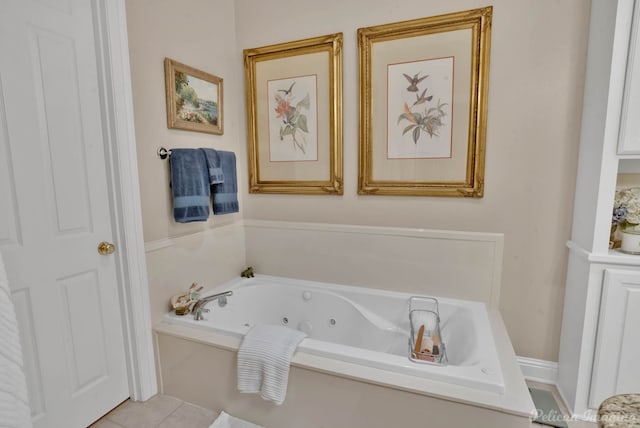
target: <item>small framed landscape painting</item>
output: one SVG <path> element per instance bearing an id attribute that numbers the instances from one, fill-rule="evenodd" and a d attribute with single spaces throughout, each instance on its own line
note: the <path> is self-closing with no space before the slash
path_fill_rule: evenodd
<path id="1" fill-rule="evenodd" d="M 492 7 L 358 29 L 359 51 L 360 121 L 359 194 L 482 197 L 484 190 L 484 168 L 491 22 Z"/>
<path id="2" fill-rule="evenodd" d="M 249 193 L 334 194 L 342 194 L 342 122 L 341 63 L 342 33 L 251 49 L 244 50 L 247 108 L 249 174 Z"/>
<path id="3" fill-rule="evenodd" d="M 179 129 L 223 135 L 223 79 L 178 62 L 169 58 L 165 58 L 165 74 L 167 113 L 167 128 Z"/>

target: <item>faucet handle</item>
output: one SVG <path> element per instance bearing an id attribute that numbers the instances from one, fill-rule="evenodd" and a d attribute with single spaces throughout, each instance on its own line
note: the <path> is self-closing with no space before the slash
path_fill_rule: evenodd
<path id="1" fill-rule="evenodd" d="M 195 319 L 197 321 L 204 320 L 204 317 L 202 315 L 203 312 L 206 313 L 210 311 L 208 308 L 200 307 L 194 307 L 193 313 L 194 317 L 194 321 Z"/>

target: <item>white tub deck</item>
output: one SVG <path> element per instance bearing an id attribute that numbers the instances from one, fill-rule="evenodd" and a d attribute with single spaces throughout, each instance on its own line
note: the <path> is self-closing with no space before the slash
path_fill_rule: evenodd
<path id="1" fill-rule="evenodd" d="M 450 365 L 443 367 L 411 363 L 405 355 L 398 355 L 407 349 L 406 340 L 401 342 L 401 348 L 387 346 L 386 352 L 359 349 L 339 343 L 331 343 L 311 337 L 304 340 L 293 357 L 292 367 L 323 373 L 452 402 L 479 407 L 514 417 L 511 427 L 516 419 L 525 427 L 534 408 L 500 315 L 497 311 L 486 311 L 483 303 L 441 299 L 441 312 L 444 325 L 448 317 L 461 308 L 473 315 L 474 332 L 483 337 L 466 356 L 452 356 Z M 408 294 L 301 281 L 269 277 L 258 277 L 251 280 L 236 280 L 215 289 L 211 293 L 229 289 L 235 290 L 226 308 L 219 308 L 215 302 L 211 303 L 207 322 L 195 322 L 190 315 L 186 317 L 167 316 L 154 327 L 159 343 L 166 342 L 169 337 L 233 352 L 237 351 L 243 334 L 256 322 L 280 321 L 284 301 L 271 301 L 264 295 L 255 293 L 257 287 L 267 284 L 300 287 L 299 291 L 311 290 L 315 298 L 321 291 L 338 292 L 350 302 L 359 305 L 388 321 L 403 312 Z M 163 385 L 188 390 L 187 385 L 177 386 L 180 382 L 171 373 L 171 365 L 165 349 L 160 369 Z M 443 341 L 449 340 L 452 350 L 461 350 L 469 338 L 464 338 L 464 330 L 470 330 L 463 325 L 458 331 L 463 340 L 456 344 L 452 328 L 448 334 L 443 327 Z M 242 289 L 251 291 L 255 298 L 247 300 Z M 265 312 L 258 309 L 267 306 L 281 309 Z M 311 312 L 307 306 L 305 317 L 314 317 Z M 327 332 L 319 328 L 316 333 L 321 337 Z M 375 323 L 387 328 L 382 321 L 373 319 Z M 290 322 L 300 322 L 294 313 Z M 389 299 L 391 303 L 383 303 L 382 297 Z M 339 321 L 345 315 L 338 312 Z M 277 293 L 266 292 L 274 297 Z M 193 396 L 183 398 L 193 400 Z M 235 299 L 237 308 L 232 305 Z M 317 315 L 326 317 L 326 313 Z"/>
<path id="2" fill-rule="evenodd" d="M 260 275 L 254 278 L 233 280 L 207 293 L 209 295 L 224 291 L 233 291 L 234 295 L 228 298 L 226 306 L 220 308 L 216 302 L 209 303 L 210 312 L 205 315 L 205 320 L 195 321 L 192 316 L 178 316 L 170 312 L 164 318 L 165 322 L 214 330 L 240 338 L 255 324 L 282 324 L 305 331 L 309 336 L 298 345 L 298 351 L 386 370 L 499 393 L 504 393 L 504 381 L 484 303 L 453 299 L 439 299 L 442 331 L 442 340 L 446 345 L 448 361 L 444 366 L 420 363 L 409 360 L 409 294 L 365 288 L 290 279 Z"/>

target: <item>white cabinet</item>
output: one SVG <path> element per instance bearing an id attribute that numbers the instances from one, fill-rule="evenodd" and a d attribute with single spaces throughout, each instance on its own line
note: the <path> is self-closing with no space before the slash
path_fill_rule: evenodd
<path id="1" fill-rule="evenodd" d="M 592 0 L 590 27 L 578 169 L 571 241 L 567 244 L 570 250 L 568 263 L 558 368 L 557 386 L 570 411 L 578 418 L 594 418 L 598 407 L 603 400 L 616 393 L 629 391 L 640 392 L 640 256 L 632 256 L 608 249 L 613 203 L 619 164 L 621 158 L 640 159 L 640 31 L 640 0 Z"/>
<path id="2" fill-rule="evenodd" d="M 640 5 L 637 1 L 634 8 L 632 30 L 629 45 L 629 49 L 626 67 L 625 87 L 618 145 L 618 154 L 624 156 L 629 155 L 635 157 L 640 156 L 640 123 L 638 119 L 640 115 L 640 34 L 639 29 L 640 21 Z"/>
<path id="3" fill-rule="evenodd" d="M 640 271 L 613 269 L 605 269 L 599 316 L 591 389 L 589 397 L 589 408 L 596 409 L 603 400 L 613 395 L 623 393 L 640 393 Z"/>

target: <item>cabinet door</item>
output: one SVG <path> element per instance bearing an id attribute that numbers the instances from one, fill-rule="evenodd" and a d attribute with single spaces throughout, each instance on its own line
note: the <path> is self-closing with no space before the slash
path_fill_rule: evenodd
<path id="1" fill-rule="evenodd" d="M 589 404 L 590 408 L 597 408 L 603 400 L 613 395 L 624 393 L 639 393 L 640 387 L 640 271 L 605 269 L 598 325 L 597 337 Z"/>
<path id="2" fill-rule="evenodd" d="M 626 71 L 624 95 L 618 145 L 618 154 L 623 155 L 633 155 L 632 157 L 640 157 L 640 125 L 637 119 L 640 115 L 640 33 L 639 29 L 640 21 L 640 3 L 636 2 L 634 8 L 632 29 L 631 31 Z"/>

